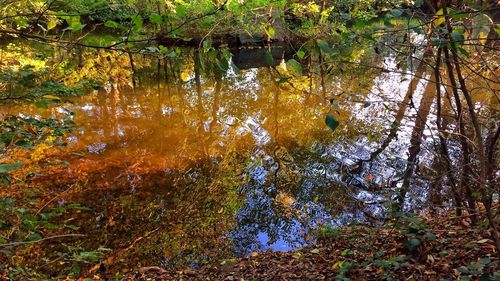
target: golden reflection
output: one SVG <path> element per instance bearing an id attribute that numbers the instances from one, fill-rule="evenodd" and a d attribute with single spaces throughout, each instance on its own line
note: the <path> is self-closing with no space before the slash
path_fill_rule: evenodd
<path id="1" fill-rule="evenodd" d="M 63 119 L 70 118 L 76 122 L 75 130 L 65 136 L 67 147 L 51 148 L 44 142 L 30 150 L 14 149 L 3 154 L 5 161 L 22 161 L 26 165 L 12 174 L 18 179 L 31 175 L 25 182 L 27 186 L 45 188 L 63 196 L 66 202 L 77 202 L 90 208 L 91 212 L 78 214 L 79 230 L 89 236 L 80 243 L 87 249 L 99 244 L 113 250 L 105 260 L 111 273 L 134 267 L 143 259 L 170 268 L 203 263 L 207 261 L 268 248 L 286 251 L 311 242 L 313 229 L 324 224 L 339 225 L 360 217 L 360 201 L 374 200 L 371 191 L 385 192 L 384 187 L 407 186 L 416 167 L 406 163 L 416 163 L 425 141 L 425 129 L 432 119 L 433 85 L 424 83 L 417 78 L 406 82 L 403 75 L 386 74 L 360 67 L 347 70 L 343 66 L 326 68 L 322 54 L 315 53 L 303 64 L 304 76 L 282 79 L 289 73 L 282 67 L 241 69 L 239 73 L 223 73 L 211 56 L 187 49 L 181 58 L 162 60 L 140 55 L 129 56 L 113 52 L 77 50 L 81 72 L 71 72 L 64 82 L 69 84 L 86 77 L 103 82 L 103 88 L 78 97 L 69 97 L 44 109 L 28 103 L 7 104 L 1 107 L 0 116 L 16 115 Z M 333 133 L 324 123 L 326 113 L 335 115 L 342 125 Z M 45 247 L 48 257 L 62 245 L 48 243 Z M 417 69 L 418 76 L 426 76 L 424 66 Z M 128 247 L 141 237 L 141 247 Z M 452 112 L 452 105 L 444 101 L 445 111 Z M 420 161 L 432 166 L 432 156 Z M 55 264 L 46 271 L 57 272 L 59 267 Z M 408 116 L 415 109 L 420 119 Z M 374 58 L 367 57 L 372 63 L 383 64 Z M 138 76 L 132 81 L 134 71 Z"/>

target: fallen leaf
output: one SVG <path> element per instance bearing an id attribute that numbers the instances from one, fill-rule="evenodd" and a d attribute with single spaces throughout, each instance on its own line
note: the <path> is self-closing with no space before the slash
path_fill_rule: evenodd
<path id="1" fill-rule="evenodd" d="M 483 244 L 489 242 L 489 239 L 482 239 L 477 241 L 476 242 L 476 243 L 481 244 Z"/>
<path id="2" fill-rule="evenodd" d="M 344 262 L 345 261 L 339 261 L 335 262 L 332 266 L 332 269 L 335 270 L 341 267 L 342 267 L 342 266 Z"/>

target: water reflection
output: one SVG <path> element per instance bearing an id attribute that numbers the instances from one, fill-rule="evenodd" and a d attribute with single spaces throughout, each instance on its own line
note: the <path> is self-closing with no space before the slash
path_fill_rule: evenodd
<path id="1" fill-rule="evenodd" d="M 425 118 L 429 112 L 428 88 L 419 81 L 403 81 L 404 76 L 396 74 L 382 74 L 359 67 L 347 72 L 324 71 L 321 54 L 312 57 L 307 70 L 308 76 L 293 78 L 282 83 L 280 71 L 270 67 L 254 68 L 246 57 L 233 57 L 241 72 L 224 74 L 205 57 L 191 50 L 182 60 L 159 67 L 157 71 L 145 63 L 135 89 L 111 82 L 105 88 L 45 110 L 28 105 L 14 105 L 1 107 L 1 116 L 17 114 L 58 118 L 69 114 L 78 124 L 78 129 L 68 137 L 69 147 L 56 157 L 66 159 L 72 164 L 64 170 L 48 167 L 32 180 L 43 185 L 43 179 L 51 179 L 52 188 L 78 183 L 80 188 L 68 193 L 66 200 L 91 207 L 93 212 L 82 214 L 77 222 L 87 237 L 82 243 L 90 248 L 99 245 L 118 250 L 120 262 L 109 270 L 138 266 L 142 260 L 170 267 L 201 264 L 206 260 L 245 254 L 264 249 L 289 250 L 314 242 L 312 231 L 322 225 L 344 225 L 350 222 L 367 220 L 366 213 L 381 213 L 382 205 L 374 204 L 384 196 L 391 197 L 392 188 L 406 186 L 419 151 L 411 151 L 408 160 L 405 156 L 410 141 L 413 146 L 424 134 L 425 120 L 415 122 L 415 118 L 404 118 L 408 113 L 409 96 L 424 101 L 414 105 Z M 333 112 L 341 122 L 341 126 L 335 133 L 323 124 L 326 112 Z M 373 62 L 390 66 L 395 60 L 366 57 Z M 141 247 L 127 248 L 137 237 L 144 237 Z M 278 51 L 274 57 L 285 56 L 285 51 Z M 391 99 L 404 102 L 394 104 Z"/>

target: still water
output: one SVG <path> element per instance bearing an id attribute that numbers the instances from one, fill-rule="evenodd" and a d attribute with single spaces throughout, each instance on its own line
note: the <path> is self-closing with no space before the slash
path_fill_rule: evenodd
<path id="1" fill-rule="evenodd" d="M 108 269 L 123 272 L 138 266 L 159 265 L 172 269 L 181 266 L 197 267 L 206 262 L 269 249 L 281 251 L 293 250 L 314 242 L 314 230 L 323 225 L 340 226 L 353 222 L 370 223 L 371 218 L 382 213 L 384 209 L 378 202 L 391 196 L 394 189 L 402 185 L 412 135 L 427 138 L 433 121 L 426 127 L 415 123 L 416 109 L 427 119 L 430 104 L 421 101 L 431 90 L 425 82 L 397 73 L 386 73 L 356 65 L 338 67 L 325 65 L 320 54 L 303 61 L 304 75 L 285 79 L 286 71 L 279 61 L 288 55 L 284 50 L 274 51 L 275 67 L 264 64 L 262 50 L 251 50 L 235 52 L 231 61 L 236 67 L 222 72 L 204 60 L 193 50 L 184 50 L 183 55 L 169 63 L 136 57 L 134 69 L 120 63 L 124 56 L 117 55 L 112 62 L 103 51 L 95 60 L 83 60 L 76 71 L 88 71 L 107 60 L 105 71 L 92 74 L 108 77 L 103 88 L 79 97 L 64 98 L 64 102 L 50 105 L 45 109 L 29 104 L 5 105 L 0 107 L 0 117 L 14 115 L 73 119 L 77 128 L 66 137 L 67 146 L 50 157 L 66 164 L 48 166 L 34 172 L 33 183 L 42 185 L 59 195 L 57 204 L 78 203 L 91 209 L 66 219 L 74 223 L 85 236 L 68 244 L 87 249 L 105 247 L 112 250 L 113 259 L 108 259 Z M 378 58 L 367 55 L 365 61 L 389 68 L 395 65 L 393 57 Z M 326 113 L 340 120 L 340 125 L 334 132 L 324 124 Z M 425 187 L 426 180 L 411 179 L 412 185 Z M 413 95 L 413 109 L 405 98 L 410 91 Z M 419 194 L 412 194 L 414 200 L 419 200 Z M 57 249 L 58 245 L 52 245 L 46 249 Z M 425 151 L 420 159 L 425 163 Z"/>

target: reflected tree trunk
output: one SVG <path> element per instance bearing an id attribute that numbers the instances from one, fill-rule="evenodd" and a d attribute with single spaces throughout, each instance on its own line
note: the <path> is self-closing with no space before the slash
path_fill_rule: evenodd
<path id="1" fill-rule="evenodd" d="M 134 88 L 136 88 L 137 84 L 136 80 L 137 76 L 136 73 L 136 69 L 133 56 L 129 51 L 128 53 L 129 61 L 132 72 L 132 83 Z"/>
<path id="2" fill-rule="evenodd" d="M 390 127 L 390 131 L 387 137 L 379 148 L 371 153 L 370 158 L 368 161 L 372 161 L 376 159 L 380 153 L 382 153 L 396 137 L 399 130 L 399 127 L 404 117 L 404 115 L 408 107 L 420 81 L 420 77 L 423 77 L 427 69 L 427 65 L 425 62 L 430 56 L 432 53 L 428 50 L 422 57 L 422 61 L 417 68 L 413 77 L 409 85 L 407 92 L 396 113 L 395 118 Z"/>
<path id="3" fill-rule="evenodd" d="M 212 112 L 212 120 L 209 127 L 209 131 L 212 135 L 214 129 L 218 122 L 218 114 L 220 99 L 220 94 L 222 87 L 222 77 L 219 72 L 216 72 L 215 77 L 215 86 L 213 99 Z"/>
<path id="4" fill-rule="evenodd" d="M 110 120 L 110 115 L 108 106 L 109 104 L 108 100 L 109 98 L 109 94 L 111 93 L 108 93 L 101 89 L 101 90 L 98 91 L 97 98 L 97 102 L 96 104 L 99 109 L 98 108 L 99 114 L 100 120 Z M 102 126 L 103 130 L 103 134 L 105 138 L 110 137 L 111 133 L 109 129 L 109 126 Z"/>
<path id="5" fill-rule="evenodd" d="M 204 128 L 204 115 L 203 98 L 203 94 L 201 84 L 201 61 L 200 54 L 197 50 L 194 55 L 194 64 L 195 84 L 197 99 L 196 110 L 198 117 L 199 122 L 197 130 L 202 150 L 202 158 L 208 160 L 209 157 L 208 152 L 208 147 L 206 139 L 206 136 Z"/>
<path id="6" fill-rule="evenodd" d="M 435 73 L 433 74 L 429 82 L 428 82 L 421 99 L 412 133 L 410 141 L 410 146 L 408 151 L 409 155 L 407 161 L 407 167 L 403 176 L 403 182 L 397 198 L 398 209 L 403 209 L 405 199 L 411 183 L 411 179 L 416 167 L 418 156 L 421 150 L 422 139 L 423 133 L 425 129 L 431 106 L 433 102 L 433 98 L 436 91 L 436 83 L 431 81 L 436 81 Z"/>
<path id="7" fill-rule="evenodd" d="M 111 114 L 112 114 L 111 118 L 112 122 L 112 131 L 113 139 L 117 141 L 119 137 L 119 133 L 118 116 L 119 115 L 118 111 L 120 100 L 120 93 L 118 89 L 114 87 L 111 93 L 112 97 L 111 102 Z"/>

